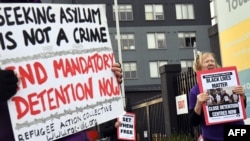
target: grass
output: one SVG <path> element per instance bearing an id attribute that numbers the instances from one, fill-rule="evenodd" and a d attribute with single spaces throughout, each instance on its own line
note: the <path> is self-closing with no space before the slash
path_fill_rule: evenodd
<path id="1" fill-rule="evenodd" d="M 153 141 L 195 141 L 195 140 L 191 135 L 181 134 L 182 135 L 178 134 L 174 135 L 173 133 L 173 135 L 164 137 L 153 138 Z"/>

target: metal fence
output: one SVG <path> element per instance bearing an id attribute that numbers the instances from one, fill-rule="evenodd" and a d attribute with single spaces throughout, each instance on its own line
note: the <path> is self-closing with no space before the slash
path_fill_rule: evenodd
<path id="1" fill-rule="evenodd" d="M 158 95 L 152 98 L 144 100 L 140 103 L 136 105 L 132 106 L 132 110 L 136 115 L 136 126 L 137 140 L 135 141 L 162 141 L 167 137 L 165 125 L 164 116 L 165 115 L 163 106 L 177 106 L 175 105 L 163 105 L 163 99 L 161 94 Z M 192 70 L 193 69 L 188 69 L 187 71 L 179 73 L 176 78 L 177 81 L 174 82 L 178 87 L 176 91 L 180 94 L 187 94 L 187 99 L 190 89 L 195 85 L 196 81 L 195 74 Z M 180 115 L 176 115 L 178 126 L 173 128 L 176 129 L 175 134 L 187 134 L 191 135 L 194 139 L 200 134 L 200 130 L 197 128 L 193 128 L 190 123 L 188 118 L 188 114 L 184 114 Z"/>
<path id="2" fill-rule="evenodd" d="M 177 79 L 178 93 L 181 94 L 186 94 L 187 96 L 187 100 L 189 97 L 189 95 L 188 95 L 191 89 L 197 82 L 195 72 L 190 68 L 188 68 L 188 70 L 184 72 L 181 72 L 178 76 L 177 74 Z M 197 138 L 198 137 L 200 133 L 200 129 L 197 127 L 196 128 L 192 127 L 190 121 L 189 123 L 189 119 L 188 114 L 177 115 L 178 121 L 178 129 L 183 129 L 178 131 L 182 131 L 178 133 L 184 133 L 189 134 L 195 138 Z M 188 99 L 187 101 L 189 101 Z M 189 103 L 188 104 L 189 106 Z"/>
<path id="3" fill-rule="evenodd" d="M 136 134 L 137 140 L 135 141 L 152 141 L 152 139 L 157 137 L 164 136 L 165 136 L 164 117 L 163 119 L 164 114 L 162 100 L 161 95 L 158 95 L 154 97 L 153 98 L 144 100 L 144 102 L 132 107 L 132 112 L 136 114 L 136 130 L 137 136 Z"/>

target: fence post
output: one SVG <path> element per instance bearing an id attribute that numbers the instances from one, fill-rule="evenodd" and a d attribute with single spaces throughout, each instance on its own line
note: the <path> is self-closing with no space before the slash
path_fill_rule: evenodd
<path id="1" fill-rule="evenodd" d="M 176 80 L 177 75 L 181 72 L 181 68 L 180 64 L 166 64 L 168 65 L 161 66 L 159 69 L 161 77 L 161 86 L 163 102 L 164 117 L 166 132 L 167 136 L 177 132 L 176 130 L 178 129 L 176 109 L 175 96 L 179 95 L 178 94 L 178 90 L 177 79 Z"/>

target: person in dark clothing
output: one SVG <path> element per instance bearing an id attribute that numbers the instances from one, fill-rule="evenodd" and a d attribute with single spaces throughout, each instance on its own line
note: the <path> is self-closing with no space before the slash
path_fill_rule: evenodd
<path id="1" fill-rule="evenodd" d="M 210 99 L 208 93 L 202 93 L 200 92 L 198 84 L 197 84 L 190 90 L 189 97 L 189 108 L 190 120 L 193 126 L 201 126 L 202 133 L 203 139 L 205 141 L 224 141 L 224 126 L 225 124 L 238 125 L 244 125 L 244 120 L 241 120 L 228 123 L 224 123 L 212 125 L 206 125 L 203 111 L 202 107 L 203 103 Z M 194 71 L 209 70 L 216 68 L 220 67 L 219 66 L 216 61 L 214 56 L 213 53 L 207 52 L 198 55 L 195 60 L 193 66 Z M 243 96 L 244 98 L 244 103 L 246 107 L 246 102 L 245 91 L 243 87 L 241 86 L 237 86 L 233 89 L 237 94 Z"/>
<path id="2" fill-rule="evenodd" d="M 239 101 L 239 97 L 238 94 L 236 94 L 232 89 L 232 93 L 230 97 L 230 98 L 233 103 L 237 103 Z"/>
<path id="3" fill-rule="evenodd" d="M 118 139 L 117 128 L 121 125 L 121 121 L 120 123 L 115 117 L 115 119 L 108 121 L 100 125 L 100 130 L 101 138 L 110 138 L 110 141 L 121 141 L 119 140 Z"/>
<path id="4" fill-rule="evenodd" d="M 219 105 L 222 103 L 222 95 L 219 89 L 218 91 L 216 88 L 215 93 L 215 102 L 218 106 Z"/>
<path id="5" fill-rule="evenodd" d="M 229 104 L 230 102 L 230 97 L 228 93 L 227 94 L 226 90 L 223 90 L 222 95 L 222 103 L 225 104 Z"/>

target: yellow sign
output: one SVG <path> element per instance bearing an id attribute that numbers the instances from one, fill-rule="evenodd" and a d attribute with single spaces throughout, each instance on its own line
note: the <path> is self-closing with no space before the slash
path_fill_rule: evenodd
<path id="1" fill-rule="evenodd" d="M 220 38 L 221 52 L 222 62 L 223 66 L 231 66 L 236 65 L 238 70 L 239 71 L 247 69 L 250 67 L 250 61 L 248 61 L 250 56 L 250 31 L 249 27 L 250 23 L 250 18 L 246 20 L 245 20 L 222 32 L 220 32 Z"/>

